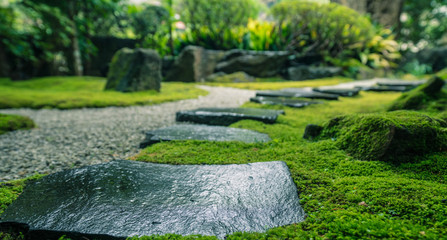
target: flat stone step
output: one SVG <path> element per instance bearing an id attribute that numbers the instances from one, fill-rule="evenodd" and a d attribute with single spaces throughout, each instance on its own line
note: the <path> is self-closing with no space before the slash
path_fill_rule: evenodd
<path id="1" fill-rule="evenodd" d="M 378 79 L 377 81 L 377 85 L 382 86 L 396 86 L 411 87 L 413 88 L 421 85 L 425 83 L 427 81 L 425 80 L 412 81 L 402 80 L 398 80 L 382 79 Z"/>
<path id="2" fill-rule="evenodd" d="M 301 108 L 312 104 L 320 104 L 323 102 L 311 101 L 289 98 L 269 97 L 254 97 L 249 99 L 251 100 L 249 101 L 262 104 L 275 105 L 280 105 L 297 108 Z"/>
<path id="3" fill-rule="evenodd" d="M 284 114 L 284 111 L 270 110 L 265 109 L 249 108 L 201 108 L 194 110 L 182 111 L 176 112 L 176 120 L 180 122 L 191 122 L 201 124 L 214 125 L 218 125 L 227 126 L 238 121 L 247 119 L 260 121 L 266 123 L 274 123 L 277 119 L 279 114 Z"/>
<path id="4" fill-rule="evenodd" d="M 175 125 L 168 127 L 147 132 L 145 140 L 140 145 L 141 149 L 153 144 L 165 141 L 182 140 L 194 140 L 217 141 L 238 141 L 247 143 L 266 142 L 271 141 L 271 138 L 266 134 L 244 129 L 216 126 L 184 124 L 180 125 Z"/>
<path id="5" fill-rule="evenodd" d="M 273 97 L 294 98 L 306 98 L 315 99 L 334 100 L 338 100 L 338 96 L 333 94 L 328 94 L 310 91 L 300 91 L 289 89 L 282 89 L 284 90 L 268 91 L 260 91 L 256 92 L 256 97 Z"/>
<path id="6" fill-rule="evenodd" d="M 366 87 L 361 90 L 367 91 L 380 92 L 405 92 L 410 90 L 412 89 L 405 86 L 369 86 L 371 87 Z"/>
<path id="7" fill-rule="evenodd" d="M 319 88 L 313 88 L 313 91 L 323 93 L 341 96 L 346 97 L 350 97 L 357 96 L 359 93 L 361 89 L 362 88 L 345 88 L 325 87 L 321 87 Z"/>
<path id="8" fill-rule="evenodd" d="M 183 235 L 212 235 L 222 239 L 227 235 L 236 232 L 263 232 L 270 228 L 297 223 L 303 221 L 305 214 L 299 203 L 298 192 L 285 162 L 269 162 L 234 165 L 168 165 L 119 160 L 112 162 L 59 172 L 48 176 L 29 184 L 21 195 L 6 210 L 1 217 L 0 227 L 21 229 L 31 239 L 57 239 L 62 235 L 74 239 L 125 239 L 125 237 L 173 233 Z"/>

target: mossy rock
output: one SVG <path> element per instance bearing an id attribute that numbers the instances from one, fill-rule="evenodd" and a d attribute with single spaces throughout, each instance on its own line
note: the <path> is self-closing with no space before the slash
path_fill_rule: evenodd
<path id="1" fill-rule="evenodd" d="M 36 125 L 35 124 L 30 118 L 22 116 L 16 115 L 12 115 L 0 114 L 0 134 L 3 134 L 7 132 L 22 129 L 30 129 L 35 127 Z"/>
<path id="2" fill-rule="evenodd" d="M 334 140 L 339 148 L 344 150 L 350 155 L 359 159 L 372 161 L 379 160 L 396 163 L 410 162 L 414 156 L 417 156 L 432 152 L 439 152 L 447 149 L 447 122 L 443 120 L 431 117 L 420 113 L 409 111 L 396 111 L 388 113 L 362 114 L 351 115 L 334 118 L 324 125 L 322 130 L 317 139 L 324 139 L 329 138 Z"/>
<path id="3" fill-rule="evenodd" d="M 447 93 L 441 90 L 445 84 L 444 80 L 439 77 L 433 77 L 426 83 L 413 90 L 403 94 L 396 101 L 392 103 L 388 110 L 392 111 L 397 110 L 441 110 L 445 109 L 445 103 L 447 103 Z"/>

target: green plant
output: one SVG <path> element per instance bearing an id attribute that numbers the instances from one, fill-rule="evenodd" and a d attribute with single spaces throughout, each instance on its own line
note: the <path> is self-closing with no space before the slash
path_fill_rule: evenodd
<path id="1" fill-rule="evenodd" d="M 432 73 L 432 68 L 430 65 L 418 63 L 420 62 L 416 59 L 412 61 L 407 63 L 403 66 L 402 70 L 415 76 L 423 76 L 423 75 Z"/>
<path id="2" fill-rule="evenodd" d="M 22 116 L 16 115 L 12 115 L 0 114 L 0 134 L 3 134 L 7 132 L 16 130 L 25 129 L 30 129 L 35 127 L 35 124 L 30 118 Z"/>

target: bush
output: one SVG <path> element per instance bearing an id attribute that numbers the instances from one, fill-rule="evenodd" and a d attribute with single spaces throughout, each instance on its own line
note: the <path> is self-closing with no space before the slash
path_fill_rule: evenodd
<path id="1" fill-rule="evenodd" d="M 35 127 L 34 123 L 30 118 L 22 116 L 14 115 L 12 115 L 0 114 L 0 134 L 3 134 L 7 132 L 22 129 L 30 129 Z"/>

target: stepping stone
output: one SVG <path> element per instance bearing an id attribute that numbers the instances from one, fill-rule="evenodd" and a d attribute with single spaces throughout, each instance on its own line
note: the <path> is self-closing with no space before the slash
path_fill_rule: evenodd
<path id="1" fill-rule="evenodd" d="M 180 111 L 176 113 L 176 120 L 182 122 L 191 122 L 200 124 L 215 125 L 220 125 L 227 126 L 238 121 L 248 119 L 261 121 L 265 123 L 272 123 L 276 122 L 278 115 L 284 114 L 284 111 L 271 110 L 251 108 L 198 108 L 200 109 L 185 111 Z"/>
<path id="2" fill-rule="evenodd" d="M 382 86 L 401 86 L 405 87 L 414 88 L 426 82 L 426 80 L 414 81 L 398 80 L 380 79 L 378 80 L 377 81 L 377 85 Z"/>
<path id="3" fill-rule="evenodd" d="M 300 91 L 288 89 L 282 89 L 284 90 L 270 91 L 260 91 L 256 92 L 256 97 L 273 97 L 294 98 L 304 98 L 317 99 L 334 100 L 338 100 L 338 96 L 337 95 L 321 93 L 310 91 Z"/>
<path id="4" fill-rule="evenodd" d="M 350 97 L 358 95 L 361 89 L 359 88 L 344 88 L 326 87 L 323 87 L 319 88 L 313 88 L 313 91 L 323 93 L 330 94 L 347 97 Z"/>
<path id="5" fill-rule="evenodd" d="M 215 126 L 185 124 L 186 125 L 176 125 L 147 132 L 145 140 L 139 146 L 143 148 L 158 142 L 178 140 L 195 140 L 218 141 L 238 141 L 247 143 L 266 142 L 270 141 L 272 139 L 266 134 L 244 129 Z"/>
<path id="6" fill-rule="evenodd" d="M 1 217 L 0 227 L 20 228 L 31 239 L 57 239 L 62 235 L 74 239 L 124 239 L 131 236 L 174 234 L 187 235 L 199 234 L 216 236 L 222 239 L 227 235 L 236 232 L 263 232 L 270 228 L 296 223 L 304 221 L 305 214 L 299 203 L 298 192 L 285 162 L 270 162 L 233 165 L 168 165 L 119 160 L 111 162 L 75 169 L 68 170 L 50 175 L 27 185 L 23 193 L 6 210 Z"/>
<path id="7" fill-rule="evenodd" d="M 275 105 L 280 105 L 297 108 L 301 108 L 312 104 L 321 104 L 321 102 L 311 101 L 287 98 L 269 97 L 254 97 L 249 99 L 251 100 L 249 101 L 262 104 Z"/>
<path id="8" fill-rule="evenodd" d="M 382 92 L 405 92 L 409 90 L 411 90 L 410 89 L 404 86 L 372 86 L 370 87 L 366 87 L 361 90 L 367 91 Z"/>

